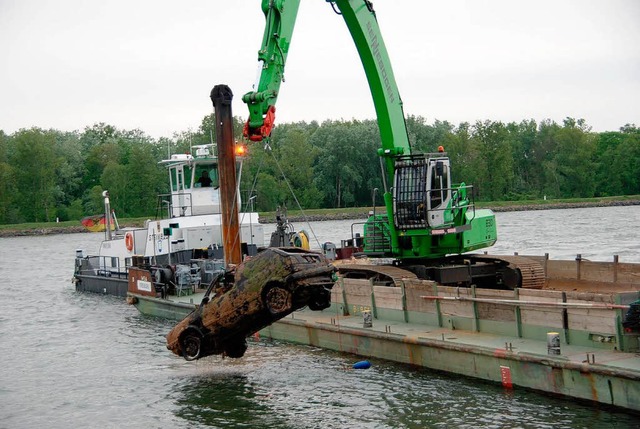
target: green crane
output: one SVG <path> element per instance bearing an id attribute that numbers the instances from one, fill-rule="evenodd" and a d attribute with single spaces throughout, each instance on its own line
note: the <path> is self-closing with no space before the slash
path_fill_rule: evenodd
<path id="1" fill-rule="evenodd" d="M 364 253 L 371 256 L 392 257 L 402 264 L 420 263 L 449 255 L 457 255 L 493 245 L 497 238 L 495 215 L 489 210 L 481 210 L 474 208 L 472 187 L 461 183 L 452 185 L 449 159 L 441 147 L 437 153 L 413 153 L 409 142 L 401 99 L 387 51 L 372 3 L 366 0 L 337 0 L 327 1 L 344 20 L 355 44 L 365 71 L 375 107 L 382 145 L 378 152 L 380 158 L 384 188 L 383 197 L 386 209 L 384 213 L 370 216 L 364 227 Z M 262 0 L 262 8 L 267 22 L 258 58 L 263 66 L 257 88 L 241 97 L 249 108 L 249 117 L 243 132 L 248 139 L 258 141 L 269 137 L 275 120 L 275 107 L 294 28 L 300 0 Z"/>

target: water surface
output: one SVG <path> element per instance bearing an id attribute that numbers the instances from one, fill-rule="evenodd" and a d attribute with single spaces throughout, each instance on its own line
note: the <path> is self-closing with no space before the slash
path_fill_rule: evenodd
<path id="1" fill-rule="evenodd" d="M 212 357 L 189 363 L 166 351 L 164 337 L 173 323 L 143 316 L 120 298 L 75 292 L 71 284 L 75 249 L 95 250 L 102 237 L 100 233 L 53 236 L 0 238 L 0 353 L 0 428 L 134 427 L 171 428 L 429 428 L 615 428 L 638 427 L 638 417 L 621 411 L 600 409 L 590 404 L 552 397 L 520 389 L 506 390 L 499 385 L 373 359 L 371 370 L 349 370 L 358 357 L 280 342 L 252 341 L 245 357 L 237 360 Z M 640 206 L 613 208 L 497 213 L 501 239 L 495 249 L 506 252 L 549 252 L 553 257 L 582 255 L 609 261 L 613 252 L 619 254 L 622 261 L 640 262 L 640 249 L 635 229 L 640 223 Z M 311 225 L 320 242 L 340 240 L 352 221 L 318 222 Z"/>

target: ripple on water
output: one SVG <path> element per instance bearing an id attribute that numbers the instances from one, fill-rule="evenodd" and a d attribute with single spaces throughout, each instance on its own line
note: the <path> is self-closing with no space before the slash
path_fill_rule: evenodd
<path id="1" fill-rule="evenodd" d="M 67 428 L 71 422 L 76 427 L 139 427 L 174 428 L 206 427 L 337 428 L 353 427 L 376 428 L 460 427 L 465 428 L 561 428 L 636 427 L 636 417 L 620 412 L 605 411 L 573 401 L 553 398 L 521 390 L 504 391 L 500 386 L 377 360 L 369 370 L 353 371 L 351 366 L 359 357 L 282 343 L 252 340 L 246 356 L 238 360 L 210 357 L 190 364 L 166 351 L 165 336 L 174 323 L 142 316 L 121 298 L 75 293 L 70 282 L 76 248 L 96 249 L 101 234 L 72 234 L 65 236 L 0 238 L 0 272 L 4 278 L 0 293 L 0 351 L 3 357 L 0 373 L 0 427 Z M 640 261 L 640 244 L 627 232 L 640 222 L 637 210 L 616 214 L 615 223 L 610 212 L 571 211 L 567 213 L 498 214 L 504 251 L 524 253 L 532 248 L 574 255 L 594 247 L 594 257 L 609 261 L 612 248 Z M 591 218 L 599 222 L 581 221 L 578 229 L 604 229 L 604 236 L 616 238 L 611 248 L 573 239 L 577 235 L 592 236 L 572 229 L 569 216 Z M 352 221 L 317 223 L 316 233 L 323 242 L 343 238 Z M 16 261 L 33 260 L 33 249 L 46 256 L 36 270 L 16 269 Z M 550 246 L 548 239 L 567 244 Z"/>

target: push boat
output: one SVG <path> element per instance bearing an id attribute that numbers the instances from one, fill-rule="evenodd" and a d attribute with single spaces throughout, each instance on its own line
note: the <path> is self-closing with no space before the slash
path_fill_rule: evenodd
<path id="1" fill-rule="evenodd" d="M 219 181 L 219 165 L 214 144 L 194 146 L 190 154 L 175 154 L 159 163 L 166 167 L 169 175 L 170 193 L 158 195 L 158 209 L 166 215 L 156 220 L 147 220 L 142 228 L 120 228 L 112 214 L 108 191 L 103 192 L 105 207 L 105 236 L 96 255 L 87 255 L 83 249 L 76 250 L 75 268 L 73 279 L 77 291 L 100 293 L 125 297 L 127 293 L 129 273 L 132 267 L 175 266 L 179 292 L 196 277 L 206 281 L 224 262 L 221 201 Z M 239 229 L 242 255 L 254 255 L 259 247 L 264 246 L 264 232 L 256 212 L 239 213 Z M 236 157 L 238 177 L 242 170 L 242 157 Z M 241 208 L 240 191 L 236 186 L 237 204 Z M 209 179 L 200 179 L 205 175 Z"/>

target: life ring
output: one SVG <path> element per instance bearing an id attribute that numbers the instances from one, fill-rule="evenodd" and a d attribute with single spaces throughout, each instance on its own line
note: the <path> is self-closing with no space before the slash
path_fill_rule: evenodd
<path id="1" fill-rule="evenodd" d="M 126 248 L 130 253 L 133 249 L 133 235 L 131 232 L 127 232 L 125 235 L 125 244 Z"/>

